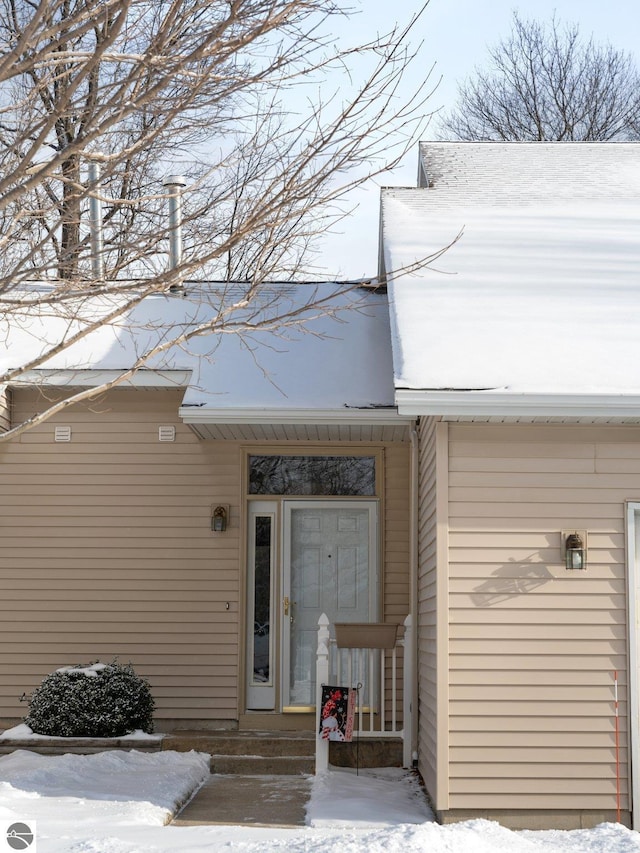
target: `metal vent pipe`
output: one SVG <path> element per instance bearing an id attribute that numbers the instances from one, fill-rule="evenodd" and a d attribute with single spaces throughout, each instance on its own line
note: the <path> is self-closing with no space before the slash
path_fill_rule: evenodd
<path id="1" fill-rule="evenodd" d="M 100 166 L 98 162 L 89 160 L 88 165 L 88 176 L 92 188 L 89 198 L 89 215 L 91 258 L 92 278 L 97 281 L 104 279 L 104 245 L 103 224 L 102 203 L 98 196 L 100 175 Z"/>
<path id="2" fill-rule="evenodd" d="M 186 185 L 185 177 L 178 175 L 171 175 L 166 177 L 163 183 L 168 190 L 169 208 L 169 270 L 175 269 L 181 264 L 183 247 L 182 236 L 182 190 Z"/>

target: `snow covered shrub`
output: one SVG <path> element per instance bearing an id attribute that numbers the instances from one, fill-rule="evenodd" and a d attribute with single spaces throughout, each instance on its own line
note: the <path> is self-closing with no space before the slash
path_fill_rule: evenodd
<path id="1" fill-rule="evenodd" d="M 85 666 L 64 667 L 46 677 L 32 695 L 29 701 L 29 712 L 24 721 L 35 733 L 61 737 L 118 737 L 139 729 L 150 734 L 153 730 L 152 716 L 154 705 L 148 682 L 136 674 L 131 664 L 121 665 L 114 661 L 110 664 L 96 663 Z"/>

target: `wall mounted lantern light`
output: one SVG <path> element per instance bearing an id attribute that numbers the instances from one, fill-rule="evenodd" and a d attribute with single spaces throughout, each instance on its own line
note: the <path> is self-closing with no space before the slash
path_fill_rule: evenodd
<path id="1" fill-rule="evenodd" d="M 565 547 L 565 565 L 567 570 L 581 570 L 586 569 L 586 544 L 585 540 L 578 532 L 574 532 L 567 535 L 564 543 Z"/>
<path id="2" fill-rule="evenodd" d="M 211 524 L 211 531 L 218 533 L 225 532 L 227 528 L 229 513 L 229 507 L 226 505 L 219 505 L 212 509 Z"/>

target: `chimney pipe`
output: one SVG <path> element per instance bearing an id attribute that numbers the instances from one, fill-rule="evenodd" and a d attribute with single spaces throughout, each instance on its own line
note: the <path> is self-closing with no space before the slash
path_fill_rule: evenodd
<path id="1" fill-rule="evenodd" d="M 103 227 L 102 204 L 96 193 L 99 189 L 100 171 L 100 166 L 98 162 L 92 160 L 88 161 L 88 175 L 91 186 L 91 191 L 89 199 L 90 240 L 92 277 L 96 282 L 104 279 L 104 246 Z"/>
<path id="2" fill-rule="evenodd" d="M 166 177 L 163 183 L 168 190 L 169 194 L 169 265 L 170 270 L 176 269 L 180 264 L 182 260 L 182 251 L 183 247 L 182 238 L 182 188 L 186 186 L 186 181 L 184 177 L 179 175 L 171 175 Z"/>

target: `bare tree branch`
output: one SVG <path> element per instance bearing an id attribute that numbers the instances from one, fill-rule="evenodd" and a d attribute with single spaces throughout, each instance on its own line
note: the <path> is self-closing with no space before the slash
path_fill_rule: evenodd
<path id="1" fill-rule="evenodd" d="M 331 21 L 345 9 L 335 0 L 0 0 L 0 326 L 7 345 L 16 329 L 32 342 L 22 352 L 8 346 L 0 365 L 0 385 L 11 386 L 68 358 L 73 370 L 90 366 L 73 361 L 79 343 L 106 328 L 136 337 L 136 357 L 112 381 L 92 388 L 71 388 L 63 400 L 0 436 L 5 441 L 70 405 L 119 384 L 170 350 L 206 336 L 213 351 L 224 334 L 250 335 L 261 329 L 285 330 L 335 310 L 333 302 L 305 284 L 305 298 L 294 307 L 270 291 L 266 282 L 303 280 L 309 273 L 307 252 L 333 221 L 343 215 L 340 204 L 348 190 L 395 165 L 423 131 L 427 117 L 424 84 L 406 93 L 404 76 L 418 49 L 408 42 L 428 0 L 409 23 L 364 45 L 342 49 L 331 40 Z M 188 184 L 184 199 L 184 253 L 174 269 L 166 263 L 169 237 L 165 175 L 183 173 Z M 147 299 L 180 288 L 184 318 L 176 327 L 135 319 Z M 89 201 L 94 197 L 103 203 L 103 278 L 92 278 L 92 245 L 88 225 Z M 100 181 L 87 179 L 87 161 L 100 163 Z M 359 281 L 337 286 L 334 295 L 358 289 Z M 327 88 L 334 72 L 341 72 L 346 83 Z M 360 85 L 355 84 L 356 69 L 365 69 Z M 211 279 L 230 284 L 203 285 Z"/>
<path id="2" fill-rule="evenodd" d="M 490 50 L 487 71 L 477 69 L 475 75 L 459 86 L 457 106 L 441 122 L 442 134 L 456 139 L 486 141 L 596 141 L 640 139 L 640 75 L 631 56 L 608 45 L 597 45 L 591 37 L 587 42 L 581 39 L 578 24 L 563 26 L 554 16 L 548 24 L 522 19 L 514 12 L 512 33 Z"/>

